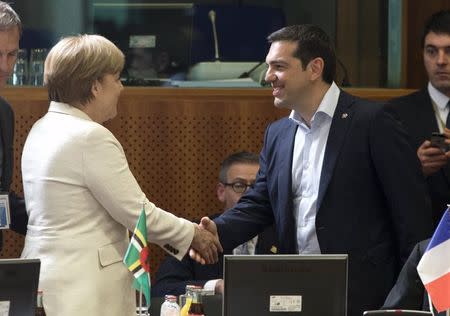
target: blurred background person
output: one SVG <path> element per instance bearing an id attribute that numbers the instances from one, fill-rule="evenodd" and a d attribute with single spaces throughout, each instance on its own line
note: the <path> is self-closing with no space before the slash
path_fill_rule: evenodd
<path id="1" fill-rule="evenodd" d="M 213 265 L 200 265 L 188 256 L 185 256 L 182 261 L 175 260 L 173 257 L 167 256 L 160 266 L 156 274 L 155 281 L 152 287 L 152 296 L 159 297 L 163 297 L 167 294 L 178 295 L 185 293 L 186 285 L 196 285 L 203 286 L 207 289 L 214 290 L 215 294 L 223 294 L 223 256 L 220 256 L 218 263 Z M 224 210 L 228 209 L 234 206 L 245 192 L 254 184 L 259 167 L 259 160 L 258 155 L 244 151 L 232 154 L 226 158 L 221 164 L 219 176 L 219 182 L 217 185 L 216 192 L 218 199 L 224 204 Z M 277 254 L 277 249 L 273 225 L 259 235 L 234 249 L 233 254 Z M 218 217 L 220 213 L 211 216 L 211 218 Z"/>
<path id="2" fill-rule="evenodd" d="M 150 48 L 143 48 L 140 47 L 136 48 L 131 48 L 129 52 L 129 65 L 127 69 L 129 77 L 135 79 L 153 79 L 157 78 L 157 72 L 154 66 L 154 62 L 153 57 L 154 54 Z"/>
<path id="3" fill-rule="evenodd" d="M 81 35 L 62 39 L 50 51 L 45 64 L 45 78 L 50 101 L 48 113 L 35 123 L 27 138 L 22 155 L 22 172 L 26 205 L 29 217 L 28 228 L 22 258 L 41 258 L 40 288 L 44 294 L 44 307 L 48 316 L 57 315 L 135 315 L 135 296 L 132 287 L 132 275 L 121 261 L 129 244 L 127 230 L 133 230 L 144 203 L 147 216 L 148 240 L 159 245 L 180 260 L 191 246 L 199 250 L 206 263 L 215 262 L 220 245 L 215 236 L 201 232 L 195 224 L 159 209 L 147 199 L 130 171 L 122 146 L 109 130 L 103 127 L 102 123 L 116 116 L 118 99 L 123 89 L 119 76 L 124 64 L 124 55 L 112 42 L 99 35 Z"/>
<path id="4" fill-rule="evenodd" d="M 0 192 L 9 192 L 9 199 L 11 220 L 11 224 L 10 228 L 21 234 L 25 234 L 27 225 L 27 213 L 26 215 L 24 200 L 16 195 L 10 188 L 13 175 L 13 167 L 14 157 L 13 153 L 14 131 L 14 113 L 6 100 L 0 97 Z M 0 0 L 0 88 L 4 88 L 13 71 L 19 48 L 19 41 L 22 30 L 22 24 L 20 19 L 16 12 L 6 3 Z M 2 249 L 2 232 L 0 229 L 0 252 Z"/>
<path id="5" fill-rule="evenodd" d="M 438 11 L 431 16 L 425 24 L 422 36 L 422 52 L 425 69 L 429 80 L 428 85 L 420 90 L 408 95 L 390 101 L 388 109 L 401 120 L 410 136 L 409 141 L 412 147 L 416 152 L 421 163 L 422 171 L 425 177 L 432 204 L 433 223 L 436 228 L 450 200 L 450 170 L 448 146 L 450 142 L 450 118 L 449 114 L 450 88 L 450 10 Z M 433 132 L 444 134 L 447 144 L 442 149 L 430 141 Z"/>

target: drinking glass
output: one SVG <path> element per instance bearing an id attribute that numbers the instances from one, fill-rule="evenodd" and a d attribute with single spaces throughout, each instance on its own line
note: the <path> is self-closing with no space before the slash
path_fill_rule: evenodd
<path id="1" fill-rule="evenodd" d="M 19 49 L 17 55 L 17 57 L 12 76 L 12 85 L 18 86 L 21 85 L 26 85 L 27 83 L 28 65 L 28 57 L 27 50 L 25 49 Z"/>
<path id="2" fill-rule="evenodd" d="M 44 48 L 34 48 L 36 49 L 31 49 L 30 58 L 30 85 L 38 86 L 42 86 L 43 84 L 44 72 L 44 65 L 45 59 L 47 55 L 48 50 Z"/>

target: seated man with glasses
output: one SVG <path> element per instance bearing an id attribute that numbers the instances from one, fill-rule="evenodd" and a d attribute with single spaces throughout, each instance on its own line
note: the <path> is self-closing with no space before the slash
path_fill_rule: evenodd
<path id="1" fill-rule="evenodd" d="M 218 263 L 213 265 L 202 265 L 198 264 L 187 255 L 186 255 L 181 262 L 168 256 L 161 264 L 156 274 L 155 283 L 152 287 L 152 297 L 162 297 L 167 294 L 177 295 L 184 294 L 186 285 L 198 285 L 203 286 L 208 289 L 214 290 L 216 294 L 223 293 L 223 282 L 222 278 L 223 270 L 223 257 L 220 258 Z M 259 163 L 258 156 L 252 153 L 244 152 L 239 152 L 229 156 L 222 162 L 217 187 L 217 197 L 224 205 L 224 210 L 228 209 L 234 206 L 243 194 L 254 184 L 259 167 Z M 232 250 L 234 254 L 277 254 L 277 248 L 275 240 L 276 236 L 272 226 L 260 235 Z M 211 218 L 221 215 L 215 214 Z"/>

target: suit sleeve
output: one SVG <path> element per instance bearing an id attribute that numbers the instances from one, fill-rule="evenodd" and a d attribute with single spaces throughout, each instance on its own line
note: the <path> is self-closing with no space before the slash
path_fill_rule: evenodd
<path id="1" fill-rule="evenodd" d="M 396 283 L 390 292 L 383 305 L 382 309 L 404 309 L 421 310 L 425 292 L 424 287 L 417 272 L 417 267 L 422 255 L 418 243 L 414 248 L 402 269 L 396 282 Z"/>
<path id="2" fill-rule="evenodd" d="M 419 241 L 430 237 L 432 230 L 431 204 L 427 193 L 425 181 L 421 172 L 418 158 L 409 144 L 407 135 L 402 125 L 383 109 L 377 112 L 371 126 L 371 153 L 377 174 L 388 203 L 388 215 L 391 220 L 393 233 L 395 237 L 399 262 L 399 271 L 405 262 L 415 244 Z"/>
<path id="3" fill-rule="evenodd" d="M 26 210 L 24 199 L 16 195 L 12 190 L 9 194 L 9 200 L 11 212 L 11 229 L 16 232 L 20 234 L 25 235 L 27 230 L 28 216 Z"/>
<path id="4" fill-rule="evenodd" d="M 164 261 L 161 264 L 155 276 L 155 282 L 152 286 L 152 297 L 163 297 L 168 294 L 177 296 L 185 293 L 186 285 L 196 285 L 203 286 L 209 280 L 196 279 L 195 270 L 195 263 L 187 254 L 180 262 L 172 257 L 166 257 Z"/>
<path id="5" fill-rule="evenodd" d="M 225 251 L 230 251 L 239 245 L 249 240 L 260 233 L 266 228 L 273 224 L 274 217 L 269 197 L 267 182 L 267 159 L 270 153 L 270 146 L 268 145 L 270 137 L 270 125 L 266 130 L 263 149 L 260 154 L 260 168 L 258 172 L 254 188 L 250 190 L 244 195 L 234 207 L 228 210 L 214 220 L 217 225 L 221 243 Z"/>
<path id="6" fill-rule="evenodd" d="M 178 217 L 157 207 L 147 199 L 130 170 L 123 149 L 117 140 L 106 128 L 100 127 L 90 131 L 86 136 L 83 154 L 83 172 L 87 186 L 96 198 L 116 221 L 122 224 L 130 230 L 134 228 L 144 203 L 147 217 L 147 226 L 148 240 L 157 244 L 172 255 L 181 260 L 189 248 L 194 234 L 194 223 Z"/>

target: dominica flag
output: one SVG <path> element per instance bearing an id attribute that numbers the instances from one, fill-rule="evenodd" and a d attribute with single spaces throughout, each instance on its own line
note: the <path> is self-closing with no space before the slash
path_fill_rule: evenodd
<path id="1" fill-rule="evenodd" d="M 148 261 L 149 251 L 147 241 L 147 231 L 145 210 L 143 207 L 132 237 L 123 261 L 129 271 L 133 272 L 134 278 L 133 287 L 137 290 L 143 292 L 148 306 L 150 303 L 150 267 Z"/>

